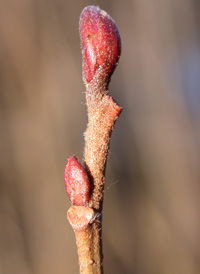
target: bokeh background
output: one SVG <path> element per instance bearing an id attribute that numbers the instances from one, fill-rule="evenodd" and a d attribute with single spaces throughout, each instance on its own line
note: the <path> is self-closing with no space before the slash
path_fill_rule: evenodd
<path id="1" fill-rule="evenodd" d="M 98 5 L 110 13 L 117 23 L 122 39 L 122 54 L 119 65 L 112 79 L 109 91 L 124 110 L 115 127 L 112 139 L 108 163 L 103 220 L 104 256 L 105 273 L 126 274 L 200 274 L 200 145 L 200 3 L 196 0 L 111 0 L 91 1 L 48 0 L 1 0 L 0 5 L 0 274 L 78 274 L 77 255 L 73 231 L 66 219 L 66 212 L 70 205 L 64 188 L 63 171 L 67 157 L 74 154 L 81 160 L 83 156 L 84 136 L 87 120 L 84 92 L 85 90 L 81 76 L 81 57 L 78 27 L 79 15 L 85 6 L 91 4 Z"/>

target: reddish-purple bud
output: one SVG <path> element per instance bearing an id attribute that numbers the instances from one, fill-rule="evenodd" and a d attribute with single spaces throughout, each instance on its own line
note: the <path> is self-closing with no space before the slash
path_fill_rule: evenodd
<path id="1" fill-rule="evenodd" d="M 103 81 L 103 83 L 108 82 L 116 66 L 120 56 L 121 51 L 121 47 L 120 36 L 118 30 L 114 21 L 105 11 L 95 6 L 87 6 L 82 12 L 80 17 L 80 21 L 79 25 L 83 60 L 83 77 L 87 84 L 92 80 L 96 72 L 99 71 L 98 80 Z"/>
<path id="2" fill-rule="evenodd" d="M 70 156 L 67 161 L 65 166 L 64 173 L 64 179 L 65 183 L 66 191 L 72 204 L 75 205 L 83 206 L 89 203 L 89 199 L 90 185 L 88 176 L 85 170 L 78 160 L 75 156 Z"/>

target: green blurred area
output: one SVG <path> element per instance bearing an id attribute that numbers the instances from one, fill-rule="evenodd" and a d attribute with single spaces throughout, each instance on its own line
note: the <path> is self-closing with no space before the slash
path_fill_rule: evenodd
<path id="1" fill-rule="evenodd" d="M 95 4 L 106 10 L 115 19 L 121 35 L 122 43 L 122 56 L 110 86 L 110 93 L 123 108 L 123 112 L 116 125 L 113 134 L 108 162 L 103 219 L 104 255 L 105 273 L 126 274 L 200 274 L 200 204 L 199 200 L 200 186 L 200 54 L 200 3 L 194 0 L 162 0 L 158 1 L 138 0 L 112 1 L 14 0 L 7 1 L 3 0 L 0 4 L 0 206 L 0 274 L 51 274 L 78 273 L 77 255 L 73 231 L 66 219 L 66 212 L 70 205 L 64 188 L 63 173 L 65 162 L 68 156 L 75 154 L 81 161 L 84 143 L 83 133 L 86 127 L 87 117 L 84 93 L 85 89 L 81 78 L 81 58 L 78 24 L 80 12 L 87 4 Z"/>

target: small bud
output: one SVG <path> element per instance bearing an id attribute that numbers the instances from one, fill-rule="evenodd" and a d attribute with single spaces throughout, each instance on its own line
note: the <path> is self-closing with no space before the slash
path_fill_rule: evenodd
<path id="1" fill-rule="evenodd" d="M 98 81 L 102 81 L 102 85 L 107 85 L 114 70 L 118 62 L 121 51 L 121 45 L 120 36 L 116 25 L 113 19 L 103 10 L 95 6 L 87 6 L 81 13 L 79 26 L 81 42 L 82 49 L 83 63 L 83 79 L 88 83 L 93 79 L 96 72 L 99 71 Z"/>
<path id="2" fill-rule="evenodd" d="M 78 205 L 82 206 L 88 204 L 89 202 L 89 197 L 90 185 L 88 176 L 85 170 L 78 160 L 75 156 L 70 156 L 67 161 L 65 166 L 64 173 L 64 179 L 65 183 L 66 191 L 72 204 L 74 205 Z"/>

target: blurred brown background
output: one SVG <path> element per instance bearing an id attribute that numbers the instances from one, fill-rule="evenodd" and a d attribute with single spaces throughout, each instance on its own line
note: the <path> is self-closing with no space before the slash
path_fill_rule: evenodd
<path id="1" fill-rule="evenodd" d="M 88 4 L 98 5 L 110 13 L 117 23 L 122 39 L 122 56 L 110 86 L 110 92 L 124 110 L 116 125 L 113 135 L 108 163 L 105 194 L 103 235 L 104 239 L 105 273 L 126 274 L 193 274 L 200 273 L 200 204 L 199 199 L 200 163 L 200 3 L 196 0 L 116 0 L 86 1 L 52 0 L 0 0 L 0 7 L 0 253 L 0 274 L 78 274 L 77 256 L 73 231 L 66 219 L 66 212 L 70 205 L 64 188 L 63 171 L 66 158 L 73 153 L 82 160 L 83 144 L 83 133 L 86 127 L 87 117 L 84 94 L 84 87 L 81 77 L 81 58 L 78 25 L 80 12 Z"/>

